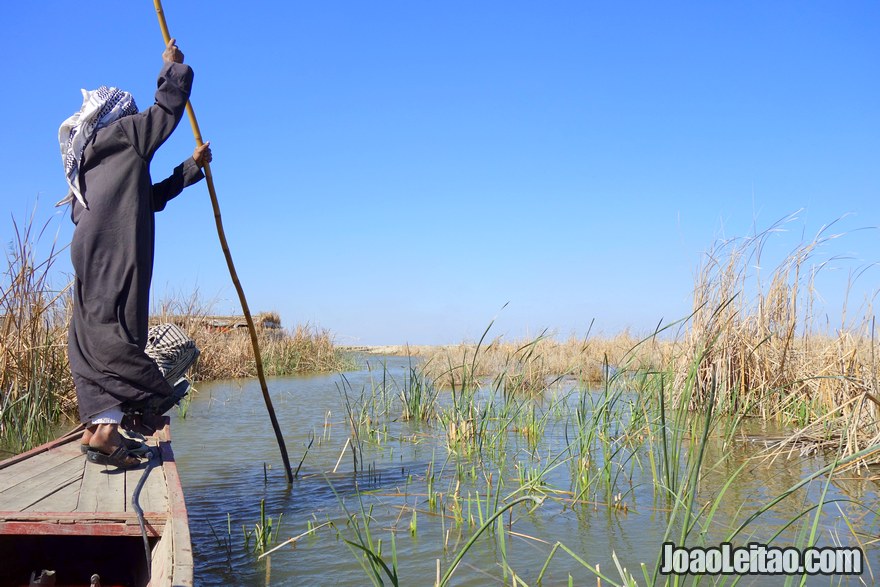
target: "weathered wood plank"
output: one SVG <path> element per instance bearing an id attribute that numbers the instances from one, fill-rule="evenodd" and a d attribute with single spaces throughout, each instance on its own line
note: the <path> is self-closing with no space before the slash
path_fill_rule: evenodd
<path id="1" fill-rule="evenodd" d="M 80 426 L 55 440 L 25 452 L 11 457 L 0 462 L 0 470 L 6 469 L 17 463 L 31 458 L 37 455 L 48 451 L 65 444 L 73 442 L 77 438 L 79 438 L 83 428 L 82 424 Z"/>
<path id="2" fill-rule="evenodd" d="M 169 506 L 167 488 L 167 481 L 165 477 L 164 467 L 157 467 L 151 474 L 144 487 L 142 494 L 148 496 L 143 501 L 142 509 L 146 512 L 160 512 L 167 513 L 169 510 Z"/>
<path id="3" fill-rule="evenodd" d="M 54 450 L 38 454 L 30 458 L 16 463 L 0 471 L 0 493 L 4 492 L 10 488 L 38 477 L 72 459 L 82 458 L 79 453 L 68 450 L 62 450 L 65 446 Z"/>
<path id="4" fill-rule="evenodd" d="M 55 512 L 74 512 L 77 506 L 82 479 L 80 474 L 80 480 L 62 488 L 29 507 L 30 511 Z"/>
<path id="5" fill-rule="evenodd" d="M 187 518 L 171 517 L 166 527 L 166 533 L 170 530 L 173 543 L 172 548 L 173 569 L 172 576 L 172 584 L 176 587 L 192 587 L 194 578 L 194 568 L 190 535 Z"/>
<path id="6" fill-rule="evenodd" d="M 82 477 L 83 465 L 82 458 L 77 459 L 70 459 L 45 472 L 40 476 L 30 478 L 13 486 L 0 494 L 0 511 L 23 511 L 48 496 L 68 486 L 79 482 Z"/>
<path id="7" fill-rule="evenodd" d="M 156 461 L 156 466 L 152 467 L 148 472 L 139 496 L 139 505 L 144 512 L 168 512 L 167 488 L 164 469 L 160 462 Z M 144 468 L 130 470 L 126 481 L 126 507 L 133 511 L 132 500 L 135 490 L 144 472 Z"/>
<path id="8" fill-rule="evenodd" d="M 159 587 L 173 584 L 172 535 L 172 531 L 166 531 L 154 547 L 152 551 L 151 580 L 147 587 Z M 170 525 L 165 529 L 170 530 Z"/>
<path id="9" fill-rule="evenodd" d="M 137 517 L 130 504 L 133 492 L 146 471 L 144 466 L 127 471 L 88 463 L 80 451 L 78 437 L 70 436 L 65 443 L 54 442 L 0 463 L 0 482 L 9 491 L 0 491 L 0 534 L 23 535 L 41 534 L 50 535 L 140 536 Z M 164 459 L 146 473 L 140 497 L 140 505 L 144 512 L 148 536 L 165 538 L 157 554 L 165 558 L 163 570 L 158 564 L 159 576 L 172 579 L 182 586 L 193 585 L 192 556 L 185 505 L 171 447 L 168 419 L 164 418 L 155 437 L 150 439 L 150 444 L 161 443 L 160 451 Z M 174 486 L 173 508 L 169 494 L 168 483 Z M 13 507 L 27 511 L 4 511 Z M 166 466 L 171 468 L 170 477 L 166 474 Z"/>
<path id="10" fill-rule="evenodd" d="M 67 455 L 72 458 L 85 458 L 80 448 L 80 442 L 67 442 L 56 447 L 50 452 Z"/>
<path id="11" fill-rule="evenodd" d="M 98 465 L 91 463 L 86 463 L 77 506 L 75 512 L 126 512 L 125 495 L 125 483 L 126 471 L 112 466 Z"/>

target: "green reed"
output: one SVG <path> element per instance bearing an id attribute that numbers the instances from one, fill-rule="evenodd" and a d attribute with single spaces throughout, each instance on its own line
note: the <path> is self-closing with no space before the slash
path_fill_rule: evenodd
<path id="1" fill-rule="evenodd" d="M 436 417 L 437 409 L 437 399 L 440 391 L 427 377 L 410 363 L 408 373 L 400 390 L 399 395 L 401 406 L 401 419 L 406 420 L 416 420 L 426 422 L 432 421 Z"/>
<path id="2" fill-rule="evenodd" d="M 492 527 L 496 520 L 500 519 L 504 513 L 518 505 L 527 502 L 532 502 L 535 507 L 540 506 L 543 502 L 543 498 L 539 498 L 532 496 L 522 496 L 500 507 L 497 507 L 491 515 L 487 517 L 477 530 L 459 550 L 453 558 L 446 570 L 436 585 L 436 587 L 445 587 L 458 567 L 461 561 L 477 540 L 483 533 Z"/>
<path id="3" fill-rule="evenodd" d="M 279 514 L 276 521 L 271 517 L 266 515 L 265 508 L 265 499 L 260 499 L 260 520 L 254 526 L 252 530 L 248 530 L 244 525 L 242 527 L 245 549 L 254 552 L 263 553 L 276 542 L 284 513 Z"/>
<path id="4" fill-rule="evenodd" d="M 391 558 L 388 562 L 382 550 L 382 540 L 375 538 L 371 529 L 372 519 L 372 507 L 365 509 L 362 495 L 359 490 L 357 494 L 360 517 L 349 512 L 344 502 L 332 485 L 330 485 L 348 519 L 346 525 L 354 531 L 354 539 L 343 537 L 343 541 L 353 553 L 357 555 L 357 559 L 375 587 L 385 586 L 383 577 L 387 578 L 394 587 L 399 585 L 396 542 L 394 532 L 390 534 Z M 337 528 L 338 536 L 341 531 Z"/>

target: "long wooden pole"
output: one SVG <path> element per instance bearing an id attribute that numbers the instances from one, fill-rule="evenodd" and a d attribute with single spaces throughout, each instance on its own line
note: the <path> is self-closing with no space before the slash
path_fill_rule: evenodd
<path id="1" fill-rule="evenodd" d="M 236 272 L 223 228 L 220 210 L 209 163 L 205 163 L 203 168 L 209 192 L 214 214 L 215 222 L 220 242 L 232 280 L 235 286 L 247 324 L 255 357 L 257 373 L 260 383 L 263 396 L 281 453 L 287 477 L 289 483 L 293 482 L 293 475 L 287 451 L 267 387 L 261 357 L 255 326 L 241 285 Z M 166 46 L 171 39 L 160 0 L 153 0 Z M 197 145 L 201 146 L 203 142 L 197 121 L 190 101 L 186 105 L 186 109 L 192 128 Z"/>

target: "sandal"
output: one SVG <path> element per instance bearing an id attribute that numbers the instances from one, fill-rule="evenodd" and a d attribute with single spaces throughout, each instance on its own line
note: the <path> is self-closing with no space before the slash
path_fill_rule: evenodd
<path id="1" fill-rule="evenodd" d="M 132 456 L 124 447 L 120 446 L 115 449 L 112 453 L 108 454 L 102 452 L 96 449 L 89 448 L 86 454 L 87 459 L 89 462 L 101 465 L 107 465 L 114 466 L 121 469 L 125 469 L 137 467 L 141 464 L 140 460 Z"/>
<path id="2" fill-rule="evenodd" d="M 126 450 L 134 455 L 138 455 L 144 453 L 149 452 L 149 447 L 143 442 L 127 438 L 123 435 L 123 445 Z M 89 443 L 80 443 L 80 449 L 82 454 L 86 454 L 90 448 Z"/>
<path id="3" fill-rule="evenodd" d="M 137 441 L 141 443 L 146 443 L 146 437 L 142 434 L 132 430 L 127 429 L 124 425 L 126 423 L 124 420 L 123 425 L 120 425 L 119 430 L 120 433 L 125 439 Z"/>

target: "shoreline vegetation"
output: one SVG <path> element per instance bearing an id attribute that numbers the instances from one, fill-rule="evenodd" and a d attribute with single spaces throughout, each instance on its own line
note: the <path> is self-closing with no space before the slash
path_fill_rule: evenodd
<path id="1" fill-rule="evenodd" d="M 757 418 L 776 421 L 794 430 L 784 442 L 792 447 L 842 448 L 842 457 L 865 452 L 859 464 L 880 462 L 880 387 L 878 383 L 878 343 L 870 299 L 859 318 L 844 317 L 840 327 L 819 327 L 813 312 L 819 298 L 813 283 L 824 265 L 813 258 L 827 241 L 838 236 L 821 232 L 814 240 L 802 243 L 772 269 L 761 274 L 762 254 L 771 236 L 787 219 L 752 237 L 720 241 L 707 253 L 695 277 L 692 314 L 676 322 L 658 325 L 655 331 L 639 336 L 626 332 L 608 337 L 591 335 L 560 341 L 546 335 L 519 342 L 490 337 L 491 323 L 479 342 L 443 346 L 337 347 L 330 332 L 303 324 L 289 331 L 262 327 L 259 336 L 267 375 L 338 371 L 355 368 L 352 351 L 410 355 L 419 359 L 419 376 L 438 389 L 464 389 L 493 381 L 508 394 L 539 394 L 564 377 L 595 387 L 613 375 L 637 392 L 645 376 L 661 378 L 666 403 L 678 407 L 683 401 L 692 412 L 710 411 L 738 419 Z M 20 451 L 45 440 L 46 432 L 64 416 L 75 412 L 75 395 L 67 366 L 66 333 L 71 304 L 69 284 L 58 285 L 53 265 L 60 251 L 54 246 L 40 258 L 36 244 L 48 227 L 36 228 L 33 216 L 16 233 L 6 252 L 7 269 L 0 283 L 0 446 Z M 208 323 L 211 307 L 195 294 L 188 299 L 165 301 L 154 314 L 154 321 L 177 321 L 196 341 L 202 353 L 193 373 L 195 381 L 255 376 L 250 342 L 244 329 L 211 327 Z M 279 315 L 263 315 L 263 320 L 280 326 Z"/>
<path id="2" fill-rule="evenodd" d="M 839 450 L 842 458 L 864 453 L 853 465 L 880 464 L 880 387 L 878 373 L 880 346 L 870 299 L 860 316 L 848 318 L 844 307 L 842 326 L 820 328 L 813 313 L 819 299 L 813 283 L 825 265 L 814 259 L 826 242 L 840 236 L 828 233 L 827 226 L 811 241 L 801 243 L 763 276 L 759 270 L 768 239 L 791 218 L 785 219 L 757 235 L 718 242 L 704 257 L 694 282 L 692 314 L 676 322 L 658 325 L 655 331 L 638 338 L 628 331 L 611 337 L 588 336 L 560 341 L 544 335 L 520 341 L 506 341 L 501 337 L 489 338 L 490 326 L 478 342 L 439 346 L 415 346 L 349 347 L 360 352 L 415 356 L 421 360 L 421 375 L 441 388 L 463 389 L 477 381 L 489 382 L 511 394 L 539 394 L 564 377 L 595 387 L 604 384 L 611 375 L 623 375 L 622 381 L 638 392 L 640 376 L 660 376 L 668 405 L 677 407 L 684 403 L 691 412 L 711 412 L 740 421 L 757 418 L 776 423 L 793 430 L 777 447 L 797 451 Z"/>

